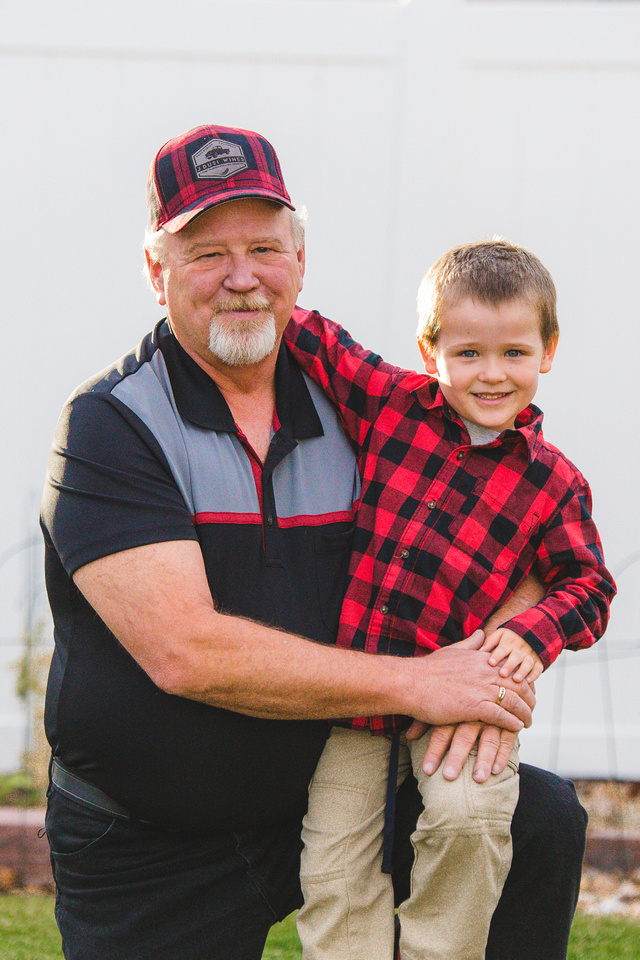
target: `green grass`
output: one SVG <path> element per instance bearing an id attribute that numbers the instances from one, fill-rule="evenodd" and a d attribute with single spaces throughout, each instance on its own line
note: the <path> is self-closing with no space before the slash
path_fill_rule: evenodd
<path id="1" fill-rule="evenodd" d="M 620 918 L 596 917 L 578 914 L 574 922 L 569 945 L 568 960 L 640 960 L 640 925 Z M 272 929 L 263 956 L 263 960 L 298 960 L 301 956 L 293 915 Z"/>
<path id="2" fill-rule="evenodd" d="M 620 918 L 599 917 L 577 914 L 571 932 L 568 956 L 568 960 L 638 960 L 640 956 L 640 925 Z"/>
<path id="3" fill-rule="evenodd" d="M 4 960 L 61 960 L 62 954 L 59 935 L 53 916 L 53 896 L 44 894 L 26 894 L 18 892 L 0 895 L 0 957 Z"/>
<path id="4" fill-rule="evenodd" d="M 578 914 L 575 919 L 572 930 L 568 956 L 568 960 L 640 960 L 640 925 L 620 919 L 595 917 Z M 272 929 L 262 960 L 298 960 L 301 956 L 293 915 Z"/>
<path id="5" fill-rule="evenodd" d="M 301 956 L 301 950 L 295 924 L 295 916 L 293 913 L 281 923 L 275 925 L 270 932 L 263 955 L 263 960 L 298 960 Z"/>
<path id="6" fill-rule="evenodd" d="M 53 917 L 53 897 L 45 894 L 12 893 L 0 895 L 0 959 L 5 960 L 62 960 L 59 937 Z M 577 915 L 572 930 L 568 960 L 640 960 L 640 925 L 617 918 L 606 918 Z M 301 955 L 293 915 L 271 930 L 262 960 L 299 960 Z"/>

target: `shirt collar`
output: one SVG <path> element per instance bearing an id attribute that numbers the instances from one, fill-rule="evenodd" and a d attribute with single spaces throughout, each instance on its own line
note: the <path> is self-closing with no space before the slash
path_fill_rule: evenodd
<path id="1" fill-rule="evenodd" d="M 527 445 L 530 462 L 536 458 L 543 443 L 542 425 L 543 419 L 543 413 L 536 405 L 531 404 L 520 413 L 516 419 L 515 424 L 515 429 L 506 432 L 505 437 L 519 434 L 523 438 Z"/>
<path id="2" fill-rule="evenodd" d="M 221 432 L 237 433 L 237 428 L 227 403 L 214 381 L 189 355 L 178 342 L 165 319 L 158 326 L 159 345 L 166 363 L 177 407 L 182 417 L 200 428 Z M 285 345 L 281 342 L 276 363 L 276 410 L 281 429 L 290 436 L 300 439 L 324 435 L 322 425 L 300 367 L 296 364 Z"/>
<path id="3" fill-rule="evenodd" d="M 510 445 L 520 443 L 525 443 L 530 461 L 535 459 L 543 442 L 542 429 L 543 413 L 537 406 L 531 404 L 520 413 L 516 419 L 514 428 L 503 432 L 493 443 Z M 437 381 L 416 373 L 419 383 L 412 391 L 417 400 L 424 409 L 435 411 L 439 416 L 444 416 L 463 427 L 462 422 L 456 413 L 446 401 Z M 405 381 L 406 386 L 411 386 Z"/>

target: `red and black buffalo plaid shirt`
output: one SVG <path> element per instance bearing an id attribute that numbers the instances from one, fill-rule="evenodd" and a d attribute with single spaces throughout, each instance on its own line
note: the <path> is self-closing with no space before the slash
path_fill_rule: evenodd
<path id="1" fill-rule="evenodd" d="M 515 427 L 484 446 L 472 446 L 465 426 L 445 400 L 435 380 L 393 366 L 354 342 L 344 329 L 314 313 L 296 308 L 284 336 L 296 360 L 320 385 L 339 410 L 345 429 L 357 447 L 362 483 L 347 592 L 343 603 L 337 645 L 384 655 L 416 656 L 463 639 L 483 624 L 512 593 L 534 566 L 547 591 L 543 601 L 504 624 L 527 641 L 548 668 L 564 647 L 575 650 L 590 647 L 604 632 L 616 586 L 604 563 L 600 540 L 591 516 L 591 493 L 580 471 L 542 437 L 542 414 L 533 404 L 519 415 Z M 384 734 L 407 725 L 401 717 L 354 719 L 353 726 Z"/>

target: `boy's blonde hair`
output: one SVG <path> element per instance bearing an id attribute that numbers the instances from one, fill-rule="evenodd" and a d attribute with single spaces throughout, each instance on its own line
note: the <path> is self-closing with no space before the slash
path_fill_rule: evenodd
<path id="1" fill-rule="evenodd" d="M 545 347 L 549 346 L 559 333 L 556 309 L 556 289 L 550 273 L 532 253 L 501 238 L 497 237 L 486 241 L 478 241 L 453 248 L 441 256 L 432 266 L 421 282 L 417 295 L 418 317 L 417 339 L 427 349 L 433 348 L 438 341 L 443 307 L 468 296 L 494 306 L 516 299 L 525 299 L 538 313 L 542 340 Z"/>

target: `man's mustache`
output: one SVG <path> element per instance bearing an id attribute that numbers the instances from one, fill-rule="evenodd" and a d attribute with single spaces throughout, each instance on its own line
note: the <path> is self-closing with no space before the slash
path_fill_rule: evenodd
<path id="1" fill-rule="evenodd" d="M 271 313 L 272 309 L 271 303 L 264 297 L 260 295 L 235 295 L 221 302 L 216 303 L 213 307 L 212 312 L 213 316 L 226 312 L 247 311 L 265 311 Z"/>

